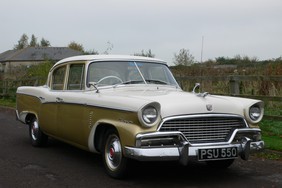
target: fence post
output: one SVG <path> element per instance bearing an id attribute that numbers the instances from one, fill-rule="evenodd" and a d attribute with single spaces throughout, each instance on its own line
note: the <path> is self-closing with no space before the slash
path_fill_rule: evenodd
<path id="1" fill-rule="evenodd" d="M 236 76 L 230 76 L 229 82 L 230 88 L 230 94 L 233 95 L 239 95 L 240 93 L 240 87 L 239 78 Z"/>
<path id="2" fill-rule="evenodd" d="M 8 87 L 8 82 L 6 78 L 4 81 L 3 79 L 3 96 L 7 96 L 6 95 L 8 91 L 6 90 L 8 90 L 7 85 Z"/>

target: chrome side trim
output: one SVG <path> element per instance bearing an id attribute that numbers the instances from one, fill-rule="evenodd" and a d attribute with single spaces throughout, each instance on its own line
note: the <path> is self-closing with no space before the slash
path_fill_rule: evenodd
<path id="1" fill-rule="evenodd" d="M 61 103 L 65 105 L 81 105 L 91 107 L 100 108 L 104 109 L 115 110 L 127 112 L 131 112 L 136 113 L 137 111 L 133 109 L 122 107 L 117 107 L 115 108 L 110 106 L 104 105 L 100 105 L 85 103 L 80 103 L 69 101 L 59 101 L 55 99 L 51 101 L 51 100 L 48 101 L 47 99 L 41 96 L 39 97 L 34 95 L 22 93 L 17 93 L 19 94 L 27 96 L 34 97 L 39 100 L 41 104 L 56 104 Z M 54 92 L 59 92 L 57 93 L 64 92 L 68 92 L 71 90 L 63 91 L 65 90 L 62 90 L 58 91 L 51 91 Z M 76 91 L 72 91 L 70 92 L 75 92 L 79 93 Z M 61 99 L 63 100 L 63 96 Z M 86 92 L 85 90 L 84 92 Z"/>
<path id="2" fill-rule="evenodd" d="M 15 110 L 16 116 L 16 120 L 20 120 L 19 117 L 19 115 L 18 110 Z"/>

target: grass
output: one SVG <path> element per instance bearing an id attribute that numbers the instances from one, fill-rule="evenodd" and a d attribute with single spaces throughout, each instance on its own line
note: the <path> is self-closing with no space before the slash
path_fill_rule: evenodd
<path id="1" fill-rule="evenodd" d="M 280 136 L 281 139 L 282 131 L 282 121 L 266 120 L 262 120 L 260 124 L 260 128 L 262 129 L 264 135 L 273 136 Z"/>
<path id="2" fill-rule="evenodd" d="M 16 106 L 16 100 L 12 98 L 0 98 L 0 106 L 10 107 L 15 108 Z"/>
<path id="3" fill-rule="evenodd" d="M 271 150 L 265 149 L 264 152 L 259 152 L 254 154 L 254 156 L 260 158 L 273 160 L 277 160 L 282 161 L 282 153 L 280 152 L 274 151 L 276 150 Z"/>
<path id="4" fill-rule="evenodd" d="M 265 142 L 265 148 L 273 150 L 282 151 L 282 138 L 278 136 L 270 136 L 266 135 L 262 137 Z"/>
<path id="5" fill-rule="evenodd" d="M 282 122 L 280 121 L 267 120 L 263 120 L 260 124 L 260 127 L 262 131 L 262 137 L 265 142 L 265 148 L 273 150 L 282 151 Z"/>

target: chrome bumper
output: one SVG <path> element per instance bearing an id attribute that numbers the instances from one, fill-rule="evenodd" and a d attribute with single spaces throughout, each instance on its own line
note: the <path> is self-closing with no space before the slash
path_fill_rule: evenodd
<path id="1" fill-rule="evenodd" d="M 198 157 L 198 153 L 199 149 L 215 149 L 220 148 L 237 147 L 238 156 L 245 160 L 248 160 L 250 153 L 264 149 L 264 141 L 253 141 L 247 137 L 243 137 L 241 141 L 236 143 L 226 143 L 204 144 L 206 145 L 200 144 L 191 144 L 187 141 L 180 142 L 180 145 L 167 147 L 168 146 L 160 147 L 124 147 L 124 153 L 126 157 L 134 159 L 141 161 L 179 161 L 181 164 L 186 165 L 190 159 L 194 158 L 194 159 Z"/>

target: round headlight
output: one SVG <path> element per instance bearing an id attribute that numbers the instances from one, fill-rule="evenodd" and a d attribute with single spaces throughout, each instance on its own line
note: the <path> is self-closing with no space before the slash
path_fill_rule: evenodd
<path id="1" fill-rule="evenodd" d="M 157 109 L 152 106 L 148 106 L 150 107 L 145 108 L 142 113 L 142 117 L 145 123 L 146 122 L 148 124 L 152 124 L 156 121 L 158 117 L 158 113 Z"/>
<path id="2" fill-rule="evenodd" d="M 251 119 L 251 120 L 255 121 L 259 119 L 261 115 L 262 111 L 261 113 L 261 108 L 259 106 L 255 105 L 255 106 L 250 107 L 249 111 L 249 115 Z"/>

